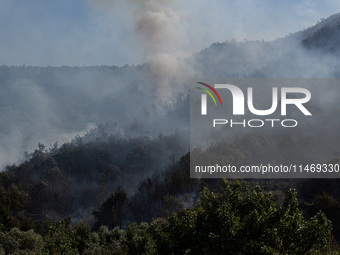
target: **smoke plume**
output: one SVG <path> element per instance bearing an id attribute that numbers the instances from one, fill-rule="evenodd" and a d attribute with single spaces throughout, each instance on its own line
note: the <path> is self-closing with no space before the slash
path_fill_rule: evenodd
<path id="1" fill-rule="evenodd" d="M 149 71 L 145 75 L 148 85 L 147 90 L 157 91 L 157 101 L 163 101 L 169 99 L 172 95 L 172 91 L 169 87 L 170 82 L 174 77 L 179 76 L 179 61 L 180 57 L 186 56 L 185 48 L 188 43 L 188 39 L 185 35 L 185 14 L 180 11 L 175 9 L 174 6 L 179 1 L 173 0 L 156 0 L 143 1 L 129 0 L 127 8 L 133 12 L 133 30 L 134 38 L 137 42 L 130 43 L 133 47 L 138 49 L 142 48 L 143 54 L 143 60 L 148 63 L 150 67 Z M 124 7 L 118 1 L 92 0 L 91 3 L 97 6 L 107 9 L 116 10 Z"/>

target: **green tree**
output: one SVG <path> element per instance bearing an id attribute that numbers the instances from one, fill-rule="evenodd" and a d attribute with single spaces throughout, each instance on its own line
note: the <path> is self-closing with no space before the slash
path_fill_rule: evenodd
<path id="1" fill-rule="evenodd" d="M 29 219 L 23 217 L 25 214 L 23 210 L 28 203 L 29 203 L 29 199 L 27 194 L 26 194 L 21 190 L 19 190 L 17 186 L 11 185 L 7 190 L 0 186 L 0 230 L 13 228 L 14 227 L 29 229 L 31 226 L 29 223 Z M 25 224 L 26 226 L 21 225 Z"/>
<path id="2" fill-rule="evenodd" d="M 323 192 L 323 193 L 314 197 L 313 202 L 314 203 L 306 203 L 304 207 L 304 211 L 306 216 L 309 217 L 313 215 L 317 212 L 321 210 L 323 212 L 324 212 L 327 217 L 327 218 L 331 220 L 333 224 L 333 228 L 332 233 L 338 241 L 340 238 L 340 205 L 339 201 L 332 196 L 327 193 Z"/>
<path id="3" fill-rule="evenodd" d="M 0 254 L 43 254 L 44 243 L 41 236 L 33 231 L 32 229 L 26 232 L 22 231 L 17 228 L 13 228 L 7 232 L 0 232 Z"/>
<path id="4" fill-rule="evenodd" d="M 83 254 L 83 252 L 86 248 L 90 247 L 93 242 L 92 243 L 91 229 L 87 221 L 84 220 L 77 223 L 74 234 L 76 242 L 78 243 L 77 247 L 80 254 Z"/>
<path id="5" fill-rule="evenodd" d="M 64 219 L 55 222 L 47 220 L 40 224 L 37 224 L 36 231 L 42 236 L 45 246 L 45 250 L 50 254 L 79 254 L 77 249 L 78 243 L 75 239 L 75 231 L 71 224 L 71 217 L 69 216 Z"/>
<path id="6" fill-rule="evenodd" d="M 231 187 L 227 181 L 223 179 L 222 184 L 224 190 L 222 194 L 215 194 L 206 188 L 203 189 L 201 201 L 197 207 L 186 209 L 182 215 L 175 215 L 169 218 L 169 224 L 163 231 L 154 223 L 158 253 L 163 254 L 316 254 L 325 247 L 332 227 L 330 222 L 321 211 L 308 221 L 304 220 L 296 198 L 296 193 L 293 189 L 288 191 L 283 205 L 279 208 L 275 207 L 271 193 L 265 194 L 258 185 L 253 192 L 249 190 L 248 184 L 236 180 Z"/>
<path id="7" fill-rule="evenodd" d="M 110 196 L 102 205 L 99 209 L 98 211 L 93 211 L 93 214 L 96 220 L 97 220 L 95 224 L 94 229 L 98 229 L 99 227 L 103 225 L 107 225 L 110 229 L 112 229 L 116 226 L 120 226 L 121 227 L 124 214 L 129 200 L 128 199 L 126 191 L 120 186 L 119 186 L 116 191 L 114 195 L 112 193 Z"/>
<path id="8" fill-rule="evenodd" d="M 123 243 L 123 244 L 126 248 L 126 254 L 143 255 L 148 255 L 157 254 L 154 248 L 155 244 L 154 240 L 152 237 L 151 232 L 151 228 L 150 228 L 148 223 L 141 223 L 138 227 L 136 223 L 128 224 L 128 228 L 126 232 L 126 239 Z"/>

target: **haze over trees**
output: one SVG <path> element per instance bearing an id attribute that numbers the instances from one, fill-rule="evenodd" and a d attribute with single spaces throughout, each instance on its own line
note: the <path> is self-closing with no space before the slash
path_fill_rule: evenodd
<path id="1" fill-rule="evenodd" d="M 176 74 L 170 82 L 172 96 L 162 101 L 156 90 L 158 80 L 152 78 L 149 63 L 136 66 L 50 67 L 0 66 L 0 135 L 0 164 L 8 163 L 0 174 L 0 254 L 216 254 L 228 251 L 234 254 L 247 254 L 256 251 L 260 254 L 325 254 L 339 251 L 340 230 L 339 225 L 340 206 L 339 179 L 290 179 L 250 180 L 246 181 L 206 179 L 190 179 L 189 124 L 189 77 Z M 340 14 L 336 14 L 308 29 L 271 42 L 253 41 L 216 43 L 186 59 L 181 60 L 188 73 L 202 77 L 339 77 L 339 58 Z M 339 137 L 337 125 L 339 119 L 335 115 L 333 124 L 324 129 L 324 136 L 333 141 L 332 146 L 319 139 L 320 133 L 302 134 L 274 134 L 248 133 L 198 149 L 201 159 L 222 157 L 226 164 L 245 165 L 273 161 L 277 165 L 325 158 L 327 163 L 340 163 L 337 141 Z"/>
<path id="2" fill-rule="evenodd" d="M 127 126 L 131 127 L 130 135 L 144 133 L 151 136 L 156 136 L 160 133 L 171 134 L 175 129 L 188 130 L 189 110 L 180 110 L 185 104 L 191 78 L 210 77 L 288 77 L 292 78 L 301 77 L 339 77 L 339 49 L 338 45 L 339 27 L 339 14 L 336 14 L 310 28 L 270 42 L 260 41 L 230 41 L 214 44 L 186 59 L 180 59 L 180 73 L 174 72 L 166 89 L 170 93 L 168 98 L 160 98 L 158 94 L 163 88 L 160 84 L 161 73 L 154 77 L 148 64 L 118 67 L 114 66 L 63 67 L 0 66 L 0 115 L 1 119 L 0 130 L 0 164 L 15 163 L 25 151 L 33 151 L 39 142 L 49 145 L 59 141 L 60 144 L 70 140 L 77 134 L 83 134 L 101 124 L 116 123 L 116 127 L 112 127 L 111 133 L 121 131 Z"/>

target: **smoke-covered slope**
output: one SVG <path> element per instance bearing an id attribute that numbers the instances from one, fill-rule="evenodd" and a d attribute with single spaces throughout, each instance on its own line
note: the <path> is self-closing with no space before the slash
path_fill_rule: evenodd
<path id="1" fill-rule="evenodd" d="M 196 54 L 189 60 L 192 65 L 195 66 L 196 74 L 202 77 L 303 77 L 332 77 L 337 76 L 340 61 L 338 57 L 340 48 L 339 44 L 340 34 L 340 14 L 336 14 L 307 29 L 270 42 L 260 41 L 248 41 L 238 42 L 234 41 L 221 43 L 216 43 Z"/>
<path id="2" fill-rule="evenodd" d="M 177 58 L 177 69 L 168 69 L 160 68 L 158 73 L 148 64 L 134 66 L 114 67 L 103 66 L 85 67 L 16 67 L 0 66 L 0 165 L 17 160 L 22 157 L 24 151 L 32 151 L 41 142 L 48 145 L 58 141 L 63 142 L 71 139 L 78 133 L 82 134 L 101 123 L 114 123 L 126 130 L 127 126 L 136 128 L 129 135 L 143 134 L 157 136 L 160 132 L 170 133 L 177 129 L 188 130 L 188 108 L 184 101 L 188 92 L 190 78 L 209 77 L 339 77 L 339 48 L 338 43 L 340 36 L 339 14 L 336 14 L 307 29 L 270 42 L 260 41 L 252 41 L 216 43 L 186 59 Z M 163 71 L 165 76 L 166 82 L 162 79 Z M 167 98 L 159 97 L 168 94 Z"/>

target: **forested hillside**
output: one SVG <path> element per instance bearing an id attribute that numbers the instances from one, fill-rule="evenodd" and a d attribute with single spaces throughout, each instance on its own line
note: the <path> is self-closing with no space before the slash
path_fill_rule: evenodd
<path id="1" fill-rule="evenodd" d="M 175 211 L 179 219 L 194 216 L 188 207 L 207 206 L 201 196 L 207 186 L 216 194 L 222 193 L 219 179 L 191 179 L 189 173 L 190 155 L 179 151 L 185 151 L 187 133 L 178 133 L 168 136 L 161 135 L 153 139 L 143 136 L 129 139 L 107 134 L 103 136 L 98 136 L 95 142 L 84 143 L 81 137 L 60 146 L 56 144 L 48 149 L 42 144 L 31 154 L 26 155 L 28 159 L 22 164 L 9 166 L 0 174 L 1 192 L 1 206 L 0 211 L 2 231 L 14 231 L 13 226 L 25 231 L 33 229 L 43 236 L 44 242 L 52 242 L 50 249 L 58 249 L 59 238 L 47 241 L 48 228 L 59 230 L 74 251 L 82 252 L 85 248 L 92 249 L 103 249 L 108 245 L 119 245 L 114 249 L 131 249 L 135 244 L 129 243 L 129 235 L 142 235 L 145 239 L 141 240 L 142 250 L 151 245 L 163 253 L 163 245 L 172 245 L 165 236 L 175 238 L 179 237 L 168 224 L 183 224 L 171 217 Z M 308 219 L 322 210 L 333 223 L 332 235 L 339 239 L 340 231 L 337 223 L 340 213 L 338 185 L 338 179 L 285 179 L 255 180 L 249 179 L 247 184 L 253 190 L 256 185 L 260 185 L 274 208 L 285 208 L 286 200 L 292 198 L 284 198 L 291 187 L 299 191 L 289 203 L 294 203 L 295 212 Z M 206 151 L 202 151 L 200 157 L 208 159 L 222 148 L 228 155 L 227 160 L 236 164 L 255 164 L 265 161 L 269 155 L 273 161 L 282 162 L 293 155 L 300 160 L 298 142 L 313 143 L 309 137 L 284 137 L 280 140 L 268 138 L 258 133 L 250 133 L 232 143 L 224 142 L 210 146 Z M 332 226 L 319 215 L 315 224 L 325 224 L 324 238 L 333 238 L 328 234 Z M 112 235 L 111 241 L 96 241 L 96 232 L 90 233 L 90 229 Z M 152 225 L 129 225 L 128 222 L 152 222 L 157 219 Z M 330 158 L 329 162 L 340 164 L 340 158 Z M 78 231 L 85 231 L 86 236 L 77 236 Z M 115 229 L 116 225 L 127 230 L 126 234 L 123 230 Z M 158 232 L 157 225 L 164 233 Z M 89 238 L 89 243 L 81 238 Z M 302 249 L 298 244 L 294 249 Z M 170 242 L 182 242 L 177 239 Z M 181 247 L 177 243 L 175 250 Z M 14 237 L 20 233 L 13 232 Z M 100 226 L 108 226 L 107 230 Z M 203 235 L 206 230 L 200 230 Z M 221 217 L 212 215 L 208 217 Z M 228 182 L 234 183 L 235 179 Z"/>
<path id="2" fill-rule="evenodd" d="M 222 78 L 239 77 L 301 77 L 326 78 L 339 77 L 340 14 L 336 14 L 303 31 L 272 41 L 230 41 L 214 44 L 190 57 L 177 59 L 182 70 L 172 75 L 166 88 L 161 87 L 161 77 L 153 73 L 149 64 L 119 67 L 113 66 L 63 67 L 0 66 L 0 164 L 4 166 L 0 174 L 0 254 L 221 254 L 229 249 L 232 254 L 249 254 L 256 250 L 260 254 L 335 254 L 339 252 L 340 230 L 340 204 L 339 179 L 252 179 L 244 180 L 190 179 L 189 123 L 189 78 L 216 77 Z M 340 164 L 338 118 L 336 114 L 332 121 L 314 131 L 295 133 L 273 132 L 266 134 L 258 132 L 231 134 L 232 138 L 215 142 L 193 151 L 202 160 L 221 158 L 225 164 L 254 165 L 263 163 L 280 164 L 297 164 L 321 160 L 325 163 Z M 326 112 L 316 109 L 318 116 L 327 116 Z"/>
<path id="3" fill-rule="evenodd" d="M 147 136 L 141 136 L 134 138 L 124 138 L 118 135 L 109 135 L 100 129 L 92 131 L 91 136 L 96 132 L 101 132 L 95 141 L 86 143 L 82 141 L 83 137 L 78 136 L 74 141 L 59 146 L 55 144 L 48 149 L 42 144 L 32 153 L 26 155 L 26 161 L 18 166 L 14 165 L 7 166 L 6 170 L 0 173 L 2 186 L 7 190 L 14 185 L 25 192 L 29 198 L 27 211 L 34 220 L 59 219 L 71 215 L 74 220 L 91 218 L 92 210 L 98 210 L 105 200 L 120 187 L 131 197 L 131 205 L 135 206 L 135 210 L 130 212 L 128 217 L 124 214 L 124 220 L 137 221 L 149 221 L 156 215 L 161 208 L 159 204 L 166 193 L 169 197 L 173 192 L 166 191 L 162 192 L 154 190 L 160 188 L 158 182 L 163 182 L 164 178 L 168 178 L 166 182 L 172 182 L 170 175 L 179 170 L 176 162 L 188 151 L 188 134 L 179 132 L 166 136 L 161 134 L 154 139 Z M 146 196 L 150 210 L 144 215 L 142 211 L 144 197 L 139 196 Z M 192 187 L 187 188 L 183 187 L 183 191 L 177 190 L 182 193 L 186 191 L 191 192 Z M 151 209 L 151 203 L 155 203 L 155 209 Z"/>

